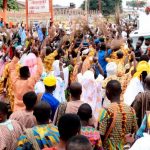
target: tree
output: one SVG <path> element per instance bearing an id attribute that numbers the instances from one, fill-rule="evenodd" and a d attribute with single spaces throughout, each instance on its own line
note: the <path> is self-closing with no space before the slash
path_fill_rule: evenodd
<path id="1" fill-rule="evenodd" d="M 19 8 L 18 9 L 18 4 L 16 0 L 7 0 L 7 4 L 8 10 L 12 10 L 10 9 L 14 10 L 18 10 Z M 0 0 L 0 8 L 3 8 L 3 0 Z"/>
<path id="2" fill-rule="evenodd" d="M 139 7 L 140 8 L 146 6 L 146 2 L 144 1 L 127 1 L 127 6 L 135 8 L 135 7 Z"/>
<path id="3" fill-rule="evenodd" d="M 103 14 L 105 16 L 107 16 L 111 14 L 114 14 L 116 10 L 116 6 L 117 8 L 118 4 L 121 10 L 121 4 L 122 0 L 101 0 L 102 15 Z M 89 9 L 92 10 L 98 10 L 99 8 L 99 0 L 89 0 Z M 85 0 L 81 6 L 82 9 L 85 9 Z"/>

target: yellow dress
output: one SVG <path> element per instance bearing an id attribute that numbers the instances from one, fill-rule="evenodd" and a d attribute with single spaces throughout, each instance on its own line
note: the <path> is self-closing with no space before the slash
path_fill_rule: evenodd
<path id="1" fill-rule="evenodd" d="M 4 80 L 7 79 L 6 86 L 5 84 L 6 92 L 6 97 L 8 98 L 11 108 L 12 111 L 14 107 L 14 96 L 13 92 L 12 88 L 13 90 L 12 84 L 10 79 L 10 75 L 11 73 L 9 71 L 9 67 L 10 63 L 8 63 L 7 65 L 6 63 L 3 73 L 2 78 L 1 82 L 2 80 L 1 84 L 3 85 L 2 89 L 3 87 L 4 89 Z M 19 70 L 20 66 L 21 65 L 17 64 L 16 69 L 16 70 L 19 75 Z"/>
<path id="2" fill-rule="evenodd" d="M 9 69 L 9 65 L 11 63 L 6 64 L 4 69 L 2 77 L 3 79 L 3 86 L 4 84 L 4 80 L 7 79 L 6 85 L 5 86 L 7 95 L 6 93 L 6 97 L 8 97 L 10 103 L 11 109 L 12 111 L 13 109 L 14 101 L 14 97 L 12 93 L 12 85 L 10 79 Z"/>

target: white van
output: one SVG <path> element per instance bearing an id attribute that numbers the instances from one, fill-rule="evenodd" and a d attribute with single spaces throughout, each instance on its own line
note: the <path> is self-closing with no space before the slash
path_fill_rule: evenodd
<path id="1" fill-rule="evenodd" d="M 144 12 L 139 12 L 138 28 L 138 30 L 136 30 L 132 32 L 131 32 L 130 36 L 133 40 L 133 45 L 135 48 L 136 44 L 136 43 L 139 37 L 141 36 L 145 37 L 145 38 L 150 36 L 150 14 L 148 15 Z"/>

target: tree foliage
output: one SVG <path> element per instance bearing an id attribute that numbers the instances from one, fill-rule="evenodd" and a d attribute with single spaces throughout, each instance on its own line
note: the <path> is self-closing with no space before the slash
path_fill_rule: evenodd
<path id="1" fill-rule="evenodd" d="M 12 10 L 10 9 L 14 10 L 18 10 L 18 4 L 16 0 L 7 0 L 7 6 L 8 10 Z M 0 8 L 3 8 L 3 0 L 0 0 Z"/>
<path id="2" fill-rule="evenodd" d="M 127 6 L 135 8 L 133 7 L 140 7 L 140 8 L 145 6 L 146 4 L 146 2 L 144 1 L 127 1 Z"/>
<path id="3" fill-rule="evenodd" d="M 101 0 L 101 2 L 102 14 L 108 16 L 106 15 L 114 14 L 116 9 L 116 5 L 117 7 L 119 4 L 121 10 L 121 4 L 122 0 Z M 98 10 L 99 6 L 98 5 L 98 1 L 100 0 L 90 0 L 89 3 L 89 9 L 92 10 Z M 82 9 L 85 9 L 85 0 L 81 6 Z"/>

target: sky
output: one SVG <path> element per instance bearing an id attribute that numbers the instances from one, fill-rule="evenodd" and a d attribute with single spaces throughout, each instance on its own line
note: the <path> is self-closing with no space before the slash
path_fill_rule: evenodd
<path id="1" fill-rule="evenodd" d="M 84 0 L 53 0 L 54 5 L 55 4 L 58 4 L 64 6 L 69 6 L 69 5 L 71 2 L 76 4 L 77 8 L 78 7 L 82 4 Z"/>

